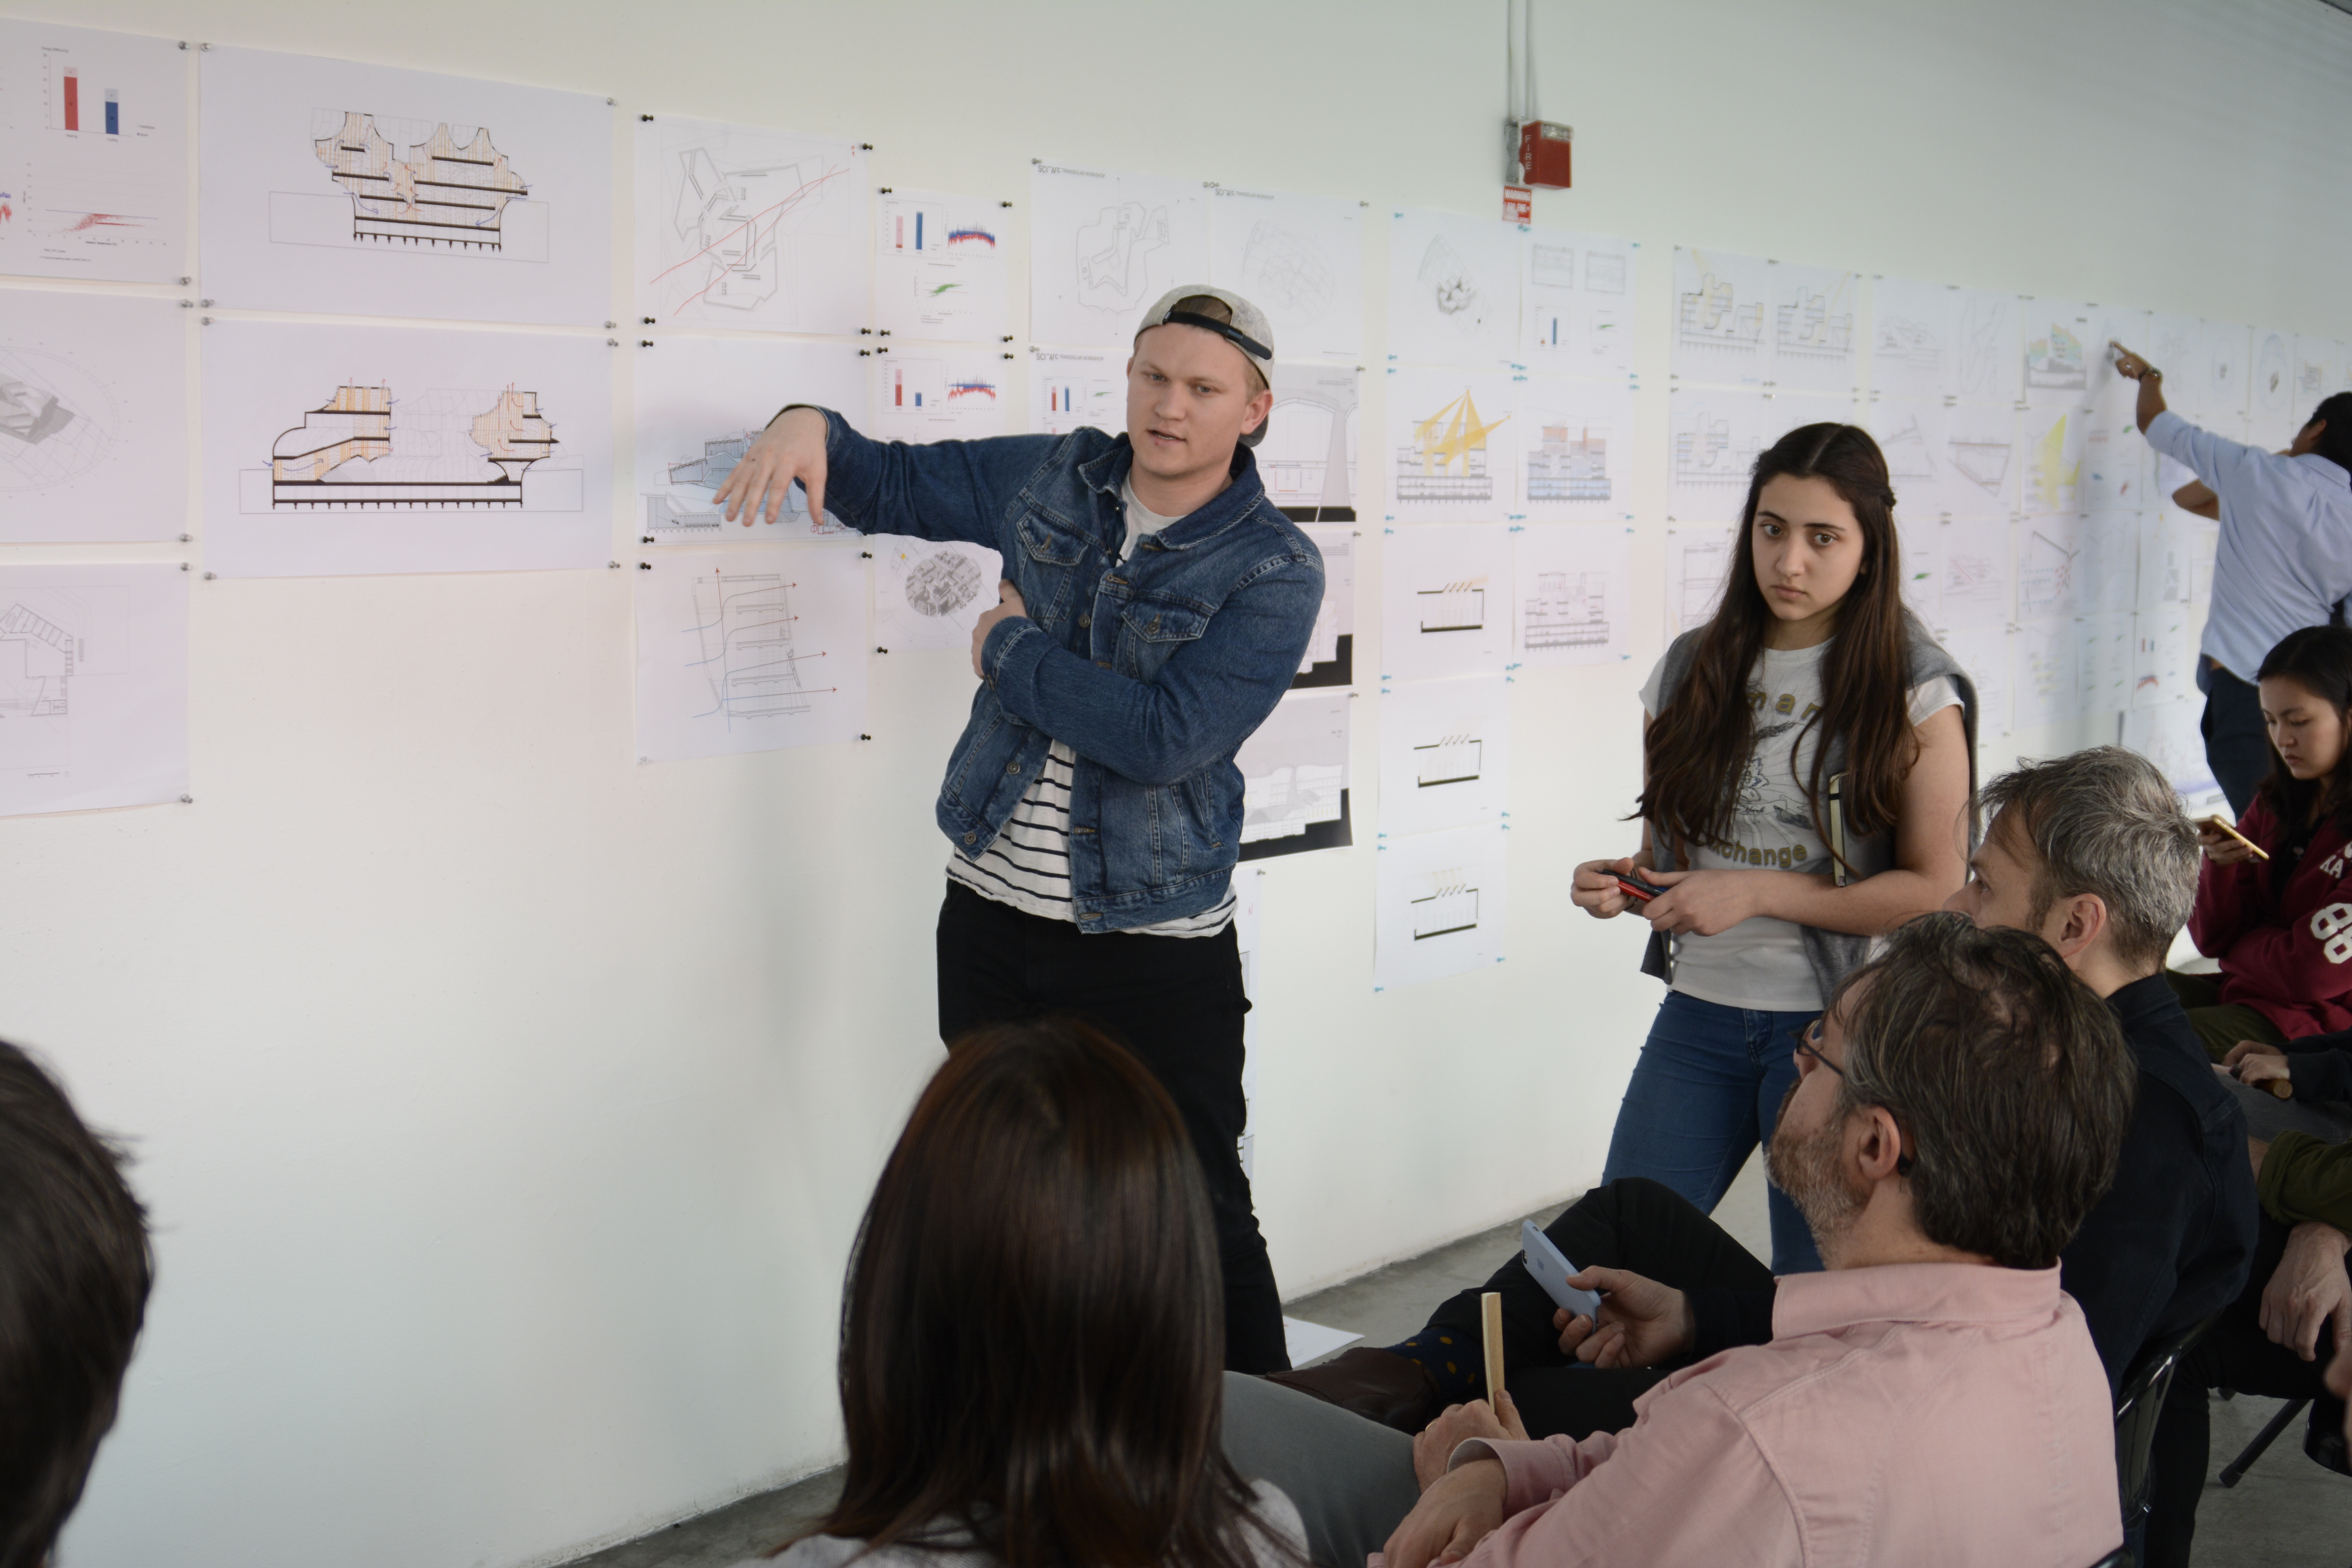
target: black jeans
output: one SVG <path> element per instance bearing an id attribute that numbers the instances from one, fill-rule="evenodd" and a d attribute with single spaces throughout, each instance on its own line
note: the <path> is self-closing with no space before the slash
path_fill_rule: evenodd
<path id="1" fill-rule="evenodd" d="M 940 912 L 937 938 L 940 1035 L 950 1044 L 974 1028 L 1064 1012 L 1092 1024 L 1131 1051 L 1163 1085 L 1182 1116 L 1203 1171 L 1217 1233 L 1226 1310 L 1225 1366 L 1255 1374 L 1289 1367 L 1277 1290 L 1237 1148 L 1247 1113 L 1242 1089 L 1244 998 L 1235 932 L 1200 938 L 1080 932 L 1075 923 L 1029 915 L 951 883 Z"/>
<path id="2" fill-rule="evenodd" d="M 2205 670 L 2208 679 L 2207 701 L 2200 722 L 2208 763 L 2236 815 L 2242 815 L 2270 768 L 2272 752 L 2261 712 L 2257 688 L 2221 666 L 2208 663 Z"/>
<path id="3" fill-rule="evenodd" d="M 1469 1347 L 1481 1343 L 1480 1294 L 1491 1290 L 1501 1294 L 1507 1385 L 1531 1437 L 1563 1434 L 1579 1440 L 1596 1431 L 1618 1431 L 1633 1424 L 1633 1399 L 1665 1379 L 1674 1367 L 1600 1369 L 1581 1364 L 1561 1352 L 1552 1321 L 1557 1305 L 1530 1275 L 1518 1253 L 1482 1287 L 1451 1297 L 1432 1314 L 1430 1327 L 1461 1334 Z M 1695 1205 L 1659 1182 L 1626 1177 L 1588 1192 L 1546 1227 L 1546 1234 L 1577 1268 L 1609 1267 L 1633 1272 L 1676 1289 L 1769 1289 L 1772 1272 Z"/>
<path id="4" fill-rule="evenodd" d="M 2344 1405 L 2326 1393 L 2322 1380 L 2331 1348 L 2330 1327 L 2321 1331 L 2319 1360 L 2306 1363 L 2293 1350 L 2272 1342 L 2259 1325 L 2262 1295 L 2282 1259 L 2289 1230 L 2264 1213 L 2246 1288 L 2185 1356 L 2178 1369 L 2155 1435 L 2151 1457 L 2151 1500 L 2143 1560 L 2147 1568 L 2185 1568 L 2189 1561 L 2198 1503 L 2211 1469 L 2209 1388 L 2224 1388 L 2284 1399 L 2312 1397 L 2318 1407 L 2311 1418 L 2342 1427 Z M 2299 1436 L 2283 1433 L 2277 1448 L 2301 1448 Z"/>

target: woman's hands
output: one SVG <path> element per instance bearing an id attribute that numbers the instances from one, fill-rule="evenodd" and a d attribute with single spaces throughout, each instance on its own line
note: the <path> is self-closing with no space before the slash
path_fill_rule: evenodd
<path id="1" fill-rule="evenodd" d="M 2244 841 L 2225 831 L 2217 823 L 2204 819 L 2197 824 L 2200 845 L 2207 859 L 2216 866 L 2230 866 L 2242 863 L 2252 858 L 2253 851 Z"/>
<path id="2" fill-rule="evenodd" d="M 1611 860 L 1591 860 L 1578 865 L 1572 880 L 1571 901 L 1598 919 L 1609 919 L 1630 910 L 1649 921 L 1655 931 L 1717 935 L 1753 915 L 1770 912 L 1766 906 L 1771 879 L 1782 873 L 1760 870 L 1705 869 L 1671 872 L 1652 869 L 1634 857 Z M 1667 890 L 1646 903 L 1624 892 L 1616 879 L 1638 873 L 1641 878 Z"/>
<path id="3" fill-rule="evenodd" d="M 1633 857 L 1613 859 L 1597 859 L 1578 864 L 1572 879 L 1571 901 L 1597 919 L 1612 919 L 1637 902 L 1621 889 L 1616 878 L 1639 872 L 1647 879 L 1652 874 Z"/>

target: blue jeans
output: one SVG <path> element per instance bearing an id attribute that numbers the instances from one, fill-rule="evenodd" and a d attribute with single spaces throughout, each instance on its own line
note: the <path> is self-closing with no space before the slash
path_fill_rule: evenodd
<path id="1" fill-rule="evenodd" d="M 1672 1189 L 1704 1212 L 1711 1213 L 1760 1141 L 1769 1141 L 1785 1093 L 1795 1080 L 1794 1041 L 1820 1013 L 1751 1010 L 1723 1005 L 1670 991 L 1662 1003 L 1622 1100 L 1602 1178 L 1604 1184 L 1628 1177 L 1648 1177 Z M 1822 1267 L 1809 1227 L 1792 1202 L 1775 1185 L 1768 1193 L 1775 1274 L 1817 1271 Z"/>

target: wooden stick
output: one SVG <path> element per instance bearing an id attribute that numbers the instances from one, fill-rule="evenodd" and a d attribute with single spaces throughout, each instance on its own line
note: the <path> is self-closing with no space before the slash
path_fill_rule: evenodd
<path id="1" fill-rule="evenodd" d="M 2292 1098 L 2293 1090 L 2290 1079 L 2283 1078 L 2267 1080 L 2266 1087 L 2274 1098 L 2284 1100 Z"/>
<path id="2" fill-rule="evenodd" d="M 2262 860 L 2267 861 L 2271 858 L 2265 850 L 2248 838 L 2216 814 L 2201 820 L 2220 829 L 2243 845 Z"/>
<path id="3" fill-rule="evenodd" d="M 1482 1319 L 1487 1402 L 1499 1411 L 1499 1399 L 1505 1389 L 1505 1364 L 1502 1321 L 1502 1299 L 1499 1292 L 1484 1292 L 1481 1297 Z"/>

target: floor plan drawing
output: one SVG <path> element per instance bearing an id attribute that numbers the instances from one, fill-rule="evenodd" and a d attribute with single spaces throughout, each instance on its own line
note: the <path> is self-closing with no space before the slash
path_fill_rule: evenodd
<path id="1" fill-rule="evenodd" d="M 1520 235 L 1514 225 L 1440 212 L 1405 208 L 1393 212 L 1390 227 L 1389 357 L 1392 363 L 1481 367 L 1507 364 L 1516 357 L 1519 331 Z"/>
<path id="2" fill-rule="evenodd" d="M 639 314 L 663 325 L 696 322 L 844 335 L 868 325 L 870 200 L 863 151 L 845 141 L 664 116 L 637 125 L 636 286 Z"/>
<path id="3" fill-rule="evenodd" d="M 1208 275 L 1209 218 L 1205 187 L 1199 182 L 1159 175 L 1104 171 L 1040 161 L 1033 162 L 1030 184 L 1031 336 L 1040 343 L 1129 349 L 1138 312 L 1175 284 Z"/>
<path id="4" fill-rule="evenodd" d="M 866 647 L 865 630 L 866 571 L 854 546 L 765 546 L 724 552 L 664 552 L 635 575 L 638 692 L 637 737 L 641 763 L 855 740 L 865 724 Z"/>
<path id="5" fill-rule="evenodd" d="M 1356 200 L 1274 193 L 1221 184 L 1211 191 L 1209 282 L 1238 291 L 1265 312 L 1285 358 L 1359 362 L 1363 351 L 1363 210 Z"/>
<path id="6" fill-rule="evenodd" d="M 0 566 L 0 816 L 152 804 L 178 800 L 187 788 L 187 575 L 173 563 L 130 565 Z"/>
<path id="7" fill-rule="evenodd" d="M 968 649 L 973 626 L 983 609 L 999 602 L 995 588 L 1003 575 L 1001 556 L 993 550 L 962 542 L 932 542 L 908 535 L 879 534 L 870 537 L 868 547 L 877 561 L 874 577 L 877 645 L 895 650 L 927 648 Z"/>
<path id="8" fill-rule="evenodd" d="M 1507 922 L 1506 827 L 1496 823 L 1432 832 L 1383 837 L 1375 863 L 1375 990 L 1384 990 L 1479 971 L 1504 960 Z"/>
<path id="9" fill-rule="evenodd" d="M 1424 371 L 1391 372 L 1388 389 L 1392 456 L 1390 484 L 1390 516 L 1439 520 L 1502 519 L 1514 506 L 1515 459 L 1519 437 L 1512 384 L 1498 374 L 1474 376 Z"/>
<path id="10" fill-rule="evenodd" d="M 30 718 L 60 718 L 68 714 L 68 689 L 73 674 L 76 643 L 73 635 L 20 603 L 0 603 L 0 715 L 14 714 Z"/>

